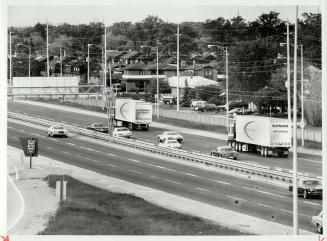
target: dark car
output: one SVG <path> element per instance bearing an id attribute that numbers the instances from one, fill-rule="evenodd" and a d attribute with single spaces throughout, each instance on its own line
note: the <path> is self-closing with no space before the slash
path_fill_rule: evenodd
<path id="1" fill-rule="evenodd" d="M 236 160 L 237 158 L 237 153 L 232 147 L 226 146 L 222 146 L 218 147 L 216 148 L 218 149 L 211 151 L 210 155 L 224 158 L 228 158 Z"/>
<path id="2" fill-rule="evenodd" d="M 206 104 L 203 106 L 198 107 L 198 111 L 204 112 L 209 111 L 215 111 L 217 110 L 217 106 L 214 104 Z"/>
<path id="3" fill-rule="evenodd" d="M 302 195 L 304 199 L 306 199 L 313 196 L 318 197 L 322 197 L 322 185 L 321 181 L 314 179 L 302 179 L 304 180 L 299 180 L 298 185 L 298 195 Z M 289 186 L 289 191 L 293 192 L 293 186 Z"/>
<path id="4" fill-rule="evenodd" d="M 93 123 L 89 126 L 87 126 L 87 129 L 100 132 L 107 133 L 108 133 L 109 127 L 102 123 Z"/>

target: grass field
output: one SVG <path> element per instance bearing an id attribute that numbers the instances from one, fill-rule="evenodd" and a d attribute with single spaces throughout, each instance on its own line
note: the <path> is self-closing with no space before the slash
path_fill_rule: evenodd
<path id="1" fill-rule="evenodd" d="M 109 192 L 101 189 L 81 182 L 68 176 L 64 176 L 67 183 L 67 200 L 61 203 L 56 213 L 55 218 L 51 218 L 46 229 L 38 234 L 45 235 L 244 235 L 246 234 L 236 230 L 228 229 L 219 225 L 216 225 L 209 221 L 200 219 L 200 218 L 177 213 L 154 205 L 147 202 L 140 198 L 131 195 Z M 44 178 L 48 181 L 50 188 L 55 188 L 55 183 L 62 177 L 54 175 Z"/>

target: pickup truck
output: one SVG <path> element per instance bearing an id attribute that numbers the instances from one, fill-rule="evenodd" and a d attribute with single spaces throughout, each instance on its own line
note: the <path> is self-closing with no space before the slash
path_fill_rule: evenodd
<path id="1" fill-rule="evenodd" d="M 306 199 L 313 196 L 318 197 L 322 197 L 322 185 L 321 181 L 314 179 L 302 179 L 304 180 L 299 180 L 298 185 L 298 195 L 302 195 L 304 199 Z M 293 192 L 293 185 L 291 186 L 289 186 L 289 191 Z"/>

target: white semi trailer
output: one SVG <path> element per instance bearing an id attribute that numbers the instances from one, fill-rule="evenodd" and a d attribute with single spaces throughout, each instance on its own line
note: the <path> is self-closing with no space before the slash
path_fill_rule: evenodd
<path id="1" fill-rule="evenodd" d="M 144 101 L 129 99 L 131 98 L 116 98 L 115 111 L 115 117 L 116 125 L 122 125 L 128 127 L 131 131 L 137 128 L 141 128 L 143 130 L 148 130 L 150 125 L 152 121 L 152 104 Z"/>
<path id="2" fill-rule="evenodd" d="M 240 152 L 245 151 L 258 151 L 263 156 L 269 156 L 273 154 L 276 154 L 281 157 L 287 157 L 289 153 L 289 149 L 291 145 L 292 134 L 291 123 L 289 123 L 287 119 L 274 118 L 257 116 L 247 115 L 236 115 L 234 121 L 234 123 L 229 126 L 228 141 L 230 146 L 234 147 L 235 150 Z"/>

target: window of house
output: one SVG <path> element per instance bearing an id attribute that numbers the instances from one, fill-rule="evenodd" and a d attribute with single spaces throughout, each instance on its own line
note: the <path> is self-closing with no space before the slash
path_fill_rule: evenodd
<path id="1" fill-rule="evenodd" d="M 212 70 L 206 70 L 204 71 L 205 75 L 212 75 Z"/>

